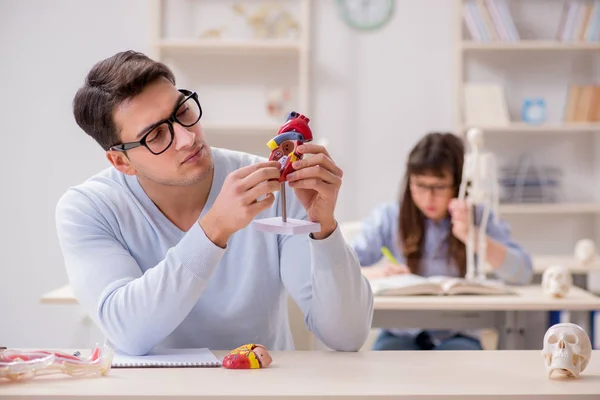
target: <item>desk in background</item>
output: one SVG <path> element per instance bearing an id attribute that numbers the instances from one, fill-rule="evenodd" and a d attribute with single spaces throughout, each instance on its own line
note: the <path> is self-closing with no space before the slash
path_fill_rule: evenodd
<path id="1" fill-rule="evenodd" d="M 464 295 L 440 296 L 375 296 L 374 305 L 373 328 L 424 328 L 471 329 L 494 328 L 499 332 L 499 349 L 523 349 L 526 315 L 526 311 L 549 311 L 553 310 L 580 311 L 600 310 L 600 298 L 578 287 L 573 287 L 565 299 L 551 299 L 546 296 L 539 285 L 515 287 L 519 295 L 483 296 Z M 41 298 L 41 302 L 47 304 L 77 304 L 69 284 L 46 294 Z M 564 314 L 583 328 L 590 334 L 590 322 L 585 313 L 581 314 Z"/>
<path id="2" fill-rule="evenodd" d="M 553 299 L 546 296 L 539 285 L 513 287 L 519 295 L 484 295 L 418 296 L 379 296 L 375 298 L 373 322 L 372 326 L 380 328 L 469 329 L 495 328 L 499 334 L 499 349 L 523 349 L 527 311 L 540 311 L 563 310 L 574 312 L 566 315 L 571 321 L 581 326 L 590 334 L 590 323 L 587 312 L 600 309 L 600 298 L 578 287 L 572 287 L 567 297 L 562 299 Z M 577 311 L 586 311 L 585 313 L 574 313 Z"/>
<path id="3" fill-rule="evenodd" d="M 42 304 L 78 304 L 70 285 L 65 285 L 61 287 L 51 291 L 45 294 L 39 299 Z"/>

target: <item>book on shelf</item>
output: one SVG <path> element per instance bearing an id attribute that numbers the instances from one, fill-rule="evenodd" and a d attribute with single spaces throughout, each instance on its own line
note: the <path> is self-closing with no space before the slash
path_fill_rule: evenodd
<path id="1" fill-rule="evenodd" d="M 415 274 L 403 274 L 384 278 L 370 280 L 373 293 L 377 296 L 404 296 L 427 295 L 507 295 L 516 293 L 513 289 L 504 284 L 503 282 L 495 280 L 467 280 L 463 278 L 440 276 L 423 277 Z"/>
<path id="2" fill-rule="evenodd" d="M 485 42 L 515 42 L 521 40 L 513 20 L 506 0 L 466 0 L 463 4 L 463 20 L 472 39 L 476 41 Z"/>
<path id="3" fill-rule="evenodd" d="M 557 40 L 563 42 L 600 42 L 600 0 L 570 0 L 565 2 L 561 15 L 556 36 Z"/>
<path id="4" fill-rule="evenodd" d="M 579 123 L 600 122 L 600 85 L 596 85 L 590 84 L 586 85 L 574 84 L 569 87 L 567 98 L 564 120 L 568 123 Z"/>
<path id="5" fill-rule="evenodd" d="M 464 112 L 465 124 L 468 126 L 508 126 L 511 122 L 504 90 L 501 85 L 493 83 L 485 83 L 469 82 L 464 84 Z"/>

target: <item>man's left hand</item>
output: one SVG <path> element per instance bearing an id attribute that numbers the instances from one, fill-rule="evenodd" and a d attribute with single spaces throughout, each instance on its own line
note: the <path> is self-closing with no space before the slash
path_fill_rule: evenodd
<path id="1" fill-rule="evenodd" d="M 327 237 L 336 229 L 337 225 L 334 215 L 338 194 L 342 183 L 343 172 L 331 158 L 325 147 L 313 144 L 304 144 L 298 147 L 298 151 L 303 155 L 310 154 L 310 156 L 297 161 L 292 164 L 295 171 L 287 176 L 287 181 L 306 211 L 308 220 L 312 222 L 318 222 L 321 226 L 321 231 L 312 235 L 316 239 L 322 239 Z"/>

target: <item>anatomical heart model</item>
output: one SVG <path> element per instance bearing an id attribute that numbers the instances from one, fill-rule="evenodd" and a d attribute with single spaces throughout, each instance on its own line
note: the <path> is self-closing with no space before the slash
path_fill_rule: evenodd
<path id="1" fill-rule="evenodd" d="M 292 164 L 296 161 L 302 159 L 303 155 L 297 150 L 300 145 L 313 140 L 312 132 L 309 126 L 309 118 L 296 112 L 291 112 L 288 116 L 286 123 L 281 127 L 276 137 L 269 141 L 267 145 L 272 151 L 268 161 L 278 161 L 280 165 L 279 169 L 281 172 L 279 180 L 281 186 L 280 193 L 282 216 L 262 219 L 253 221 L 255 228 L 262 231 L 280 234 L 292 235 L 297 234 L 305 234 L 315 232 L 319 232 L 321 228 L 320 224 L 304 220 L 294 219 L 287 218 L 286 195 L 286 181 L 287 175 L 294 171 Z"/>
<path id="2" fill-rule="evenodd" d="M 544 337 L 542 355 L 544 359 L 548 377 L 551 378 L 554 372 L 560 375 L 568 377 L 578 377 L 585 369 L 588 364 L 592 354 L 591 342 L 585 330 L 573 323 L 560 323 L 552 326 L 548 329 Z"/>
<path id="3" fill-rule="evenodd" d="M 272 363 L 272 358 L 265 347 L 265 346 L 258 344 L 246 344 L 233 350 L 224 357 L 222 364 L 226 369 L 253 369 L 264 368 L 268 366 Z"/>

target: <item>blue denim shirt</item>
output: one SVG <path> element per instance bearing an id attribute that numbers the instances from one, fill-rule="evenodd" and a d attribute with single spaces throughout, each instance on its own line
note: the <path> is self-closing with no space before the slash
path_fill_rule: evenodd
<path id="1" fill-rule="evenodd" d="M 382 259 L 381 247 L 386 245 L 400 263 L 406 264 L 406 260 L 399 245 L 399 234 L 398 229 L 399 203 L 385 203 L 376 207 L 369 216 L 362 221 L 361 231 L 356 235 L 351 244 L 359 260 L 361 266 L 366 267 L 378 262 Z M 529 284 L 533 277 L 533 268 L 530 255 L 510 237 L 510 230 L 507 224 L 499 218 L 495 221 L 494 214 L 490 213 L 486 231 L 488 236 L 506 246 L 507 250 L 506 256 L 501 265 L 493 271 L 496 277 L 508 284 L 517 285 Z M 438 223 L 428 219 L 425 220 L 425 231 L 424 246 L 421 264 L 421 275 L 426 276 L 441 275 L 455 277 L 459 276 L 458 268 L 451 259 L 447 258 L 448 244 L 446 239 L 451 231 L 451 223 L 449 217 Z M 483 210 L 479 206 L 475 212 L 477 226 L 481 219 Z M 439 338 L 448 335 L 449 331 L 436 331 Z M 408 330 L 393 330 L 392 332 L 400 332 L 404 333 Z M 470 336 L 478 336 L 473 332 Z"/>

